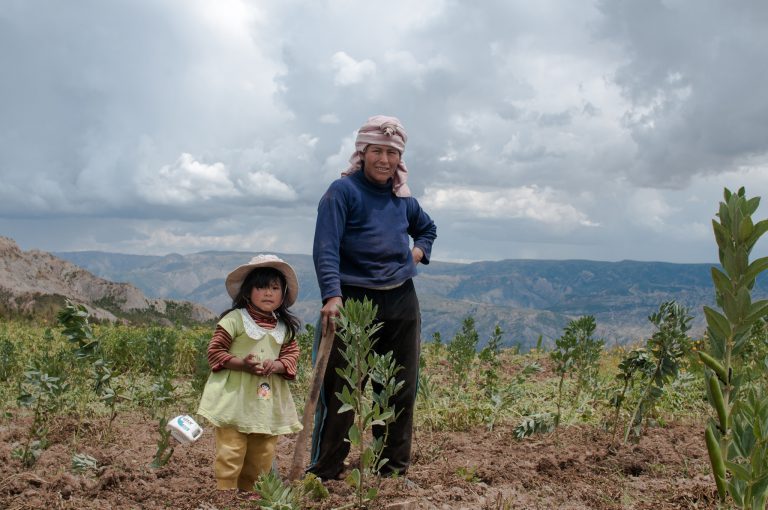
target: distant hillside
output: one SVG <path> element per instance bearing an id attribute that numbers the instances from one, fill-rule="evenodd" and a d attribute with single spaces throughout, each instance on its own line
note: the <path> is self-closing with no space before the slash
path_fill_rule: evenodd
<path id="1" fill-rule="evenodd" d="M 44 317 L 51 319 L 68 299 L 86 306 L 95 318 L 109 320 L 125 319 L 133 322 L 170 324 L 177 320 L 184 322 L 203 322 L 211 320 L 216 316 L 211 311 L 195 302 L 147 298 L 141 290 L 129 283 L 115 283 L 94 275 L 90 272 L 68 261 L 56 257 L 48 253 L 35 250 L 23 252 L 13 240 L 0 236 L 0 316 Z"/>
<path id="2" fill-rule="evenodd" d="M 420 274 L 415 280 L 421 302 L 424 339 L 430 340 L 434 332 L 440 332 L 444 341 L 449 340 L 461 326 L 462 319 L 468 315 L 475 317 L 482 344 L 486 342 L 497 323 L 505 331 L 504 344 L 526 347 L 534 346 L 540 334 L 548 344 L 561 335 L 563 327 L 572 319 L 584 315 L 594 315 L 598 323 L 598 332 L 609 344 L 629 342 L 646 338 L 652 331 L 647 318 L 664 301 L 673 299 L 688 307 L 695 317 L 694 332 L 701 335 L 704 328 L 701 307 L 714 301 L 709 264 L 680 264 L 627 261 L 620 262 L 520 260 L 464 264 L 433 261 L 429 266 L 420 266 Z M 138 256 L 96 252 L 71 252 L 56 254 L 107 279 L 131 282 L 148 295 L 161 298 L 186 299 L 202 304 L 218 313 L 229 307 L 230 301 L 224 290 L 223 282 L 228 271 L 250 259 L 253 253 L 233 252 L 205 252 L 188 255 Z M 301 287 L 295 310 L 304 321 L 314 323 L 319 310 L 319 293 L 311 257 L 307 255 L 279 254 L 296 268 Z M 756 295 L 765 297 L 768 281 L 764 278 L 757 284 Z"/>

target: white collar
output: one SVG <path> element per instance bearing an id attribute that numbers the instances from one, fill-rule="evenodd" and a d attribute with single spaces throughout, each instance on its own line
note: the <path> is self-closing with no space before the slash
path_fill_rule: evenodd
<path id="1" fill-rule="evenodd" d="M 274 338 L 278 345 L 282 345 L 285 339 L 287 329 L 283 321 L 278 320 L 276 326 L 272 329 L 266 329 L 256 323 L 249 314 L 246 309 L 242 308 L 239 311 L 242 317 L 243 322 L 246 334 L 255 340 L 261 339 L 265 334 L 269 334 Z"/>

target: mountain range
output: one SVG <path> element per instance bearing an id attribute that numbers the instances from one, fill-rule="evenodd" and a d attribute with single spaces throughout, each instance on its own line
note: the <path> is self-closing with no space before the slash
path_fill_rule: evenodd
<path id="1" fill-rule="evenodd" d="M 117 283 L 101 278 L 74 264 L 46 252 L 36 250 L 22 251 L 12 239 L 0 236 L 0 317 L 7 316 L 51 320 L 67 300 L 85 305 L 92 317 L 99 320 L 136 322 L 170 325 L 177 321 L 186 322 L 203 322 L 211 320 L 216 316 L 207 308 L 196 303 L 171 299 L 149 298 L 134 285 L 127 283 Z"/>
<path id="2" fill-rule="evenodd" d="M 710 274 L 712 264 L 681 264 L 631 261 L 607 262 L 580 260 L 504 260 L 469 263 L 452 263 L 436 261 L 421 267 L 415 281 L 421 304 L 424 340 L 429 340 L 437 331 L 446 342 L 459 330 L 465 317 L 473 316 L 483 346 L 498 323 L 504 332 L 502 343 L 507 346 L 517 345 L 524 349 L 534 346 L 541 334 L 545 346 L 558 338 L 569 321 L 583 315 L 593 315 L 598 323 L 597 335 L 605 339 L 607 345 L 622 344 L 645 340 L 653 331 L 647 316 L 657 311 L 661 302 L 674 300 L 687 307 L 694 317 L 692 334 L 698 336 L 704 332 L 703 305 L 714 305 L 714 293 Z M 148 256 L 89 251 L 61 252 L 55 255 L 108 280 L 130 282 L 146 294 L 157 298 L 186 300 L 201 304 L 218 314 L 231 303 L 224 289 L 224 279 L 229 271 L 249 260 L 254 254 L 241 252 L 210 251 L 184 255 Z M 306 322 L 315 323 L 320 306 L 320 297 L 311 256 L 297 254 L 277 254 L 295 267 L 300 283 L 299 299 L 292 309 Z M 765 297 L 768 280 L 764 275 L 757 283 L 754 296 Z"/>

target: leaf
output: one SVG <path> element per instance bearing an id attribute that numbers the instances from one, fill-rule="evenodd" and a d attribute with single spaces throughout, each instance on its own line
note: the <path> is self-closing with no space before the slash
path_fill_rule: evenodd
<path id="1" fill-rule="evenodd" d="M 360 445 L 362 440 L 360 432 L 356 424 L 353 424 L 350 428 L 348 432 L 348 437 L 352 446 L 356 446 Z"/>
<path id="2" fill-rule="evenodd" d="M 735 256 L 732 250 L 729 247 L 723 251 L 722 264 L 725 271 L 729 278 L 734 279 L 738 278 L 741 275 L 739 274 Z"/>
<path id="3" fill-rule="evenodd" d="M 753 482 L 752 487 L 752 492 L 753 498 L 765 499 L 765 494 L 768 489 L 768 473 L 766 473 Z"/>
<path id="4" fill-rule="evenodd" d="M 768 229 L 768 219 L 766 219 L 758 222 L 754 227 L 752 233 L 750 237 L 746 243 L 747 249 L 751 249 L 757 241 Z"/>
<path id="5" fill-rule="evenodd" d="M 725 228 L 719 223 L 714 220 L 712 222 L 715 239 L 718 246 L 721 251 L 730 245 L 730 238 L 729 234 Z"/>
<path id="6" fill-rule="evenodd" d="M 738 291 L 736 297 L 736 303 L 740 319 L 744 319 L 750 314 L 751 310 L 751 296 L 749 290 L 745 287 L 741 287 Z"/>
<path id="7" fill-rule="evenodd" d="M 704 311 L 708 326 L 719 337 L 723 339 L 729 338 L 731 334 L 731 329 L 728 320 L 721 314 L 717 311 L 707 306 L 704 306 Z"/>
<path id="8" fill-rule="evenodd" d="M 748 458 L 755 445 L 755 437 L 751 427 L 744 426 L 742 419 L 734 419 L 732 426 L 732 445 L 737 449 L 740 456 L 744 458 Z"/>
<path id="9" fill-rule="evenodd" d="M 763 300 L 752 303 L 752 304 L 745 319 L 745 324 L 750 326 L 755 323 L 759 319 L 765 317 L 768 313 L 768 300 Z"/>
<path id="10" fill-rule="evenodd" d="M 746 485 L 743 481 L 736 478 L 732 478 L 729 482 L 729 490 L 728 488 L 729 493 L 738 507 L 743 507 Z"/>
<path id="11" fill-rule="evenodd" d="M 370 448 L 366 448 L 363 453 L 361 459 L 361 464 L 364 469 L 371 468 L 374 461 L 374 451 Z"/>
<path id="12" fill-rule="evenodd" d="M 739 226 L 739 230 L 738 235 L 739 241 L 743 243 L 747 241 L 752 233 L 754 226 L 752 221 L 750 217 L 746 215 L 742 220 Z"/>
<path id="13" fill-rule="evenodd" d="M 741 322 L 740 311 L 738 307 L 736 297 L 729 293 L 722 294 L 722 304 L 725 315 L 730 323 L 735 324 Z"/>
<path id="14" fill-rule="evenodd" d="M 339 414 L 350 411 L 354 411 L 354 407 L 351 405 L 346 403 L 342 405 L 338 411 Z"/>
<path id="15" fill-rule="evenodd" d="M 711 276 L 717 292 L 722 293 L 729 292 L 733 293 L 733 286 L 731 281 L 726 274 L 716 267 L 711 267 Z"/>
<path id="16" fill-rule="evenodd" d="M 731 222 L 731 218 L 729 210 L 728 204 L 721 202 L 719 206 L 719 209 L 717 214 L 720 219 L 720 222 L 723 227 L 729 226 Z"/>
<path id="17" fill-rule="evenodd" d="M 725 465 L 728 471 L 732 473 L 734 477 L 746 482 L 749 482 L 751 478 L 751 474 L 749 469 L 742 464 L 726 461 Z"/>
<path id="18" fill-rule="evenodd" d="M 747 215 L 752 215 L 756 211 L 759 206 L 760 201 L 760 197 L 752 197 L 754 198 L 748 200 L 745 207 L 745 211 Z"/>
<path id="19" fill-rule="evenodd" d="M 743 277 L 743 281 L 748 282 L 754 281 L 760 273 L 768 269 L 768 257 L 763 257 L 755 260 L 749 265 Z"/>
<path id="20" fill-rule="evenodd" d="M 748 267 L 749 263 L 748 258 L 748 253 L 746 247 L 742 245 L 737 246 L 735 253 L 736 270 L 738 271 L 737 275 L 743 275 L 746 271 Z"/>
<path id="21" fill-rule="evenodd" d="M 346 483 L 353 488 L 357 489 L 360 485 L 361 481 L 361 475 L 359 469 L 353 469 L 348 475 L 345 480 Z"/>

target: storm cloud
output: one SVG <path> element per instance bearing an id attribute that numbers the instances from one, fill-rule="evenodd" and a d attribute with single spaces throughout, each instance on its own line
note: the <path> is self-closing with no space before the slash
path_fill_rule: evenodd
<path id="1" fill-rule="evenodd" d="M 157 254 L 222 249 L 310 253 L 318 197 L 345 167 L 353 148 L 355 130 L 372 114 L 399 116 L 410 135 L 405 154 L 412 191 L 439 225 L 433 256 L 437 261 L 525 258 L 710 262 L 717 258 L 709 225 L 724 187 L 746 186 L 751 196 L 768 190 L 768 8 L 765 3 L 703 0 L 489 2 L 395 1 L 381 5 L 343 0 L 262 2 L 185 0 L 71 1 L 6 0 L 0 6 L 0 234 L 15 238 L 22 247 L 55 251 L 92 249 Z"/>

